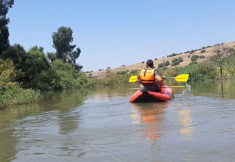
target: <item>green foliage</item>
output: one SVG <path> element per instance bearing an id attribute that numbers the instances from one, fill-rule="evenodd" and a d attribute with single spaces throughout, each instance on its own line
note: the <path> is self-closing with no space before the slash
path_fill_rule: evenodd
<path id="1" fill-rule="evenodd" d="M 24 89 L 19 86 L 16 82 L 12 82 L 14 81 L 18 74 L 18 72 L 15 68 L 13 63 L 14 62 L 9 59 L 5 60 L 0 59 L 0 109 L 2 109 L 8 106 L 18 104 L 26 103 L 30 103 L 38 100 L 40 95 L 40 93 L 38 92 L 36 92 L 30 89 Z"/>
<path id="2" fill-rule="evenodd" d="M 15 69 L 13 62 L 9 59 L 5 60 L 0 59 L 0 78 L 1 80 L 5 80 L 9 82 L 12 81 L 14 81 L 19 74 L 20 73 L 19 71 Z"/>
<path id="3" fill-rule="evenodd" d="M 202 51 L 201 49 L 201 53 L 205 53 L 207 51 L 203 49 Z"/>
<path id="4" fill-rule="evenodd" d="M 14 4 L 14 0 L 0 0 L 0 58 L 1 56 L 3 51 L 7 49 L 9 46 L 9 35 L 8 26 L 7 26 L 9 22 L 9 20 L 6 16 L 9 10 L 13 5 Z"/>
<path id="5" fill-rule="evenodd" d="M 158 68 L 161 68 L 166 67 L 170 65 L 170 63 L 171 62 L 167 61 L 166 62 L 158 64 Z"/>
<path id="6" fill-rule="evenodd" d="M 178 57 L 180 58 L 177 58 L 173 60 L 172 61 L 171 66 L 175 66 L 181 64 L 179 63 L 183 61 L 182 57 Z"/>
<path id="7" fill-rule="evenodd" d="M 193 55 L 191 58 L 192 63 L 193 62 L 196 62 L 199 57 L 198 55 Z"/>
<path id="8" fill-rule="evenodd" d="M 170 63 L 171 62 L 167 61 L 166 62 L 165 61 L 163 65 L 166 66 L 170 65 Z"/>
<path id="9" fill-rule="evenodd" d="M 175 71 L 179 74 L 189 74 L 190 78 L 189 77 L 189 81 L 200 81 L 208 79 L 215 79 L 216 76 L 215 69 L 211 64 L 207 63 L 201 63 L 199 64 L 192 64 L 185 67 L 176 68 Z"/>
<path id="10" fill-rule="evenodd" d="M 139 72 L 139 70 L 132 70 L 128 73 L 131 75 L 137 75 Z"/>
<path id="11" fill-rule="evenodd" d="M 65 63 L 61 60 L 56 60 L 52 63 L 52 67 L 51 71 L 55 74 L 53 79 L 52 81 L 54 89 L 65 89 L 75 87 L 73 88 L 90 87 L 94 86 L 94 81 L 90 79 L 86 76 L 84 72 L 77 72 L 73 65 L 69 64 L 70 63 Z"/>
<path id="12" fill-rule="evenodd" d="M 127 71 L 118 71 L 117 74 L 122 75 L 123 74 L 127 74 L 129 72 Z"/>
<path id="13" fill-rule="evenodd" d="M 14 105 L 29 103 L 35 102 L 39 100 L 40 94 L 40 92 L 36 92 L 30 89 L 24 89 L 19 86 L 19 85 L 11 83 L 11 82 L 6 83 L 5 81 L 0 79 L 0 109 L 2 109 L 9 106 Z"/>
<path id="14" fill-rule="evenodd" d="M 198 57 L 200 58 L 201 59 L 205 58 L 206 57 L 202 55 Z"/>
<path id="15" fill-rule="evenodd" d="M 56 50 L 56 52 L 55 54 L 51 53 L 48 54 L 48 58 L 52 61 L 54 61 L 56 57 L 56 59 L 60 59 L 64 62 L 70 63 L 74 65 L 76 64 L 76 60 L 80 55 L 81 51 L 79 48 L 75 49 L 76 45 L 72 45 L 73 38 L 72 34 L 73 32 L 71 28 L 69 27 L 63 27 L 63 26 L 58 28 L 57 32 L 54 32 L 52 35 L 53 42 L 53 46 Z"/>
<path id="16" fill-rule="evenodd" d="M 96 82 L 98 86 L 109 86 L 122 85 L 126 85 L 130 83 L 128 81 L 131 75 L 132 74 L 128 73 L 124 72 L 125 73 L 120 73 L 109 75 L 109 76 L 102 79 L 98 79 L 94 81 Z"/>
<path id="17" fill-rule="evenodd" d="M 179 55 L 180 54 L 173 53 L 172 54 L 167 56 L 167 57 L 171 57 Z"/>
<path id="18" fill-rule="evenodd" d="M 196 51 L 194 50 L 192 50 L 191 49 L 190 54 L 192 54 Z"/>
<path id="19" fill-rule="evenodd" d="M 162 68 L 163 67 L 163 63 L 159 63 L 161 64 L 158 64 L 158 68 Z"/>
<path id="20" fill-rule="evenodd" d="M 14 45 L 10 47 L 5 51 L 3 52 L 2 57 L 4 59 L 10 59 L 12 60 L 14 64 L 17 69 L 21 69 L 22 70 L 27 69 L 27 67 L 25 67 L 25 61 L 28 57 L 28 56 L 25 50 L 21 45 L 17 44 Z"/>
<path id="21" fill-rule="evenodd" d="M 24 72 L 25 75 L 23 79 L 24 83 L 24 87 L 28 88 L 39 89 L 41 90 L 45 88 L 40 85 L 43 84 L 43 80 L 45 80 L 43 77 L 45 72 L 49 70 L 50 66 L 49 62 L 48 61 L 45 56 L 44 51 L 43 53 L 43 49 L 44 48 L 35 46 L 29 50 L 27 54 L 27 57 L 24 64 L 25 67 L 23 72 Z"/>

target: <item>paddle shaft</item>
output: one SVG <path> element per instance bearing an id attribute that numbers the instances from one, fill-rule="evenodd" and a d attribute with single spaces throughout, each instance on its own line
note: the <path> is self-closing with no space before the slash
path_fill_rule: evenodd
<path id="1" fill-rule="evenodd" d="M 160 88 L 186 88 L 186 86 L 163 86 Z M 129 88 L 132 89 L 141 89 L 139 88 Z"/>

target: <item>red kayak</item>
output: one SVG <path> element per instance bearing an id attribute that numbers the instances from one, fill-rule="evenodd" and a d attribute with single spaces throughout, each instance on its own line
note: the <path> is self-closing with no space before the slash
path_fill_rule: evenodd
<path id="1" fill-rule="evenodd" d="M 138 91 L 130 98 L 130 102 L 132 103 L 139 102 L 152 102 L 156 101 L 155 102 L 162 101 L 164 101 L 162 102 L 167 101 L 173 98 L 173 92 L 172 88 L 165 86 L 167 85 L 162 84 L 162 88 L 161 88 L 160 92 L 143 91 L 143 92 L 139 90 L 140 91 Z"/>

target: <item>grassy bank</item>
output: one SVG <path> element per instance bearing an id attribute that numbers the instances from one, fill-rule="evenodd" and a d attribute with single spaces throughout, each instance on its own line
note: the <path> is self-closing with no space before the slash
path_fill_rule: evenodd
<path id="1" fill-rule="evenodd" d="M 101 79 L 96 79 L 94 80 L 96 84 L 94 84 L 98 87 L 109 87 L 119 85 L 125 85 L 129 84 L 129 80 L 130 76 L 135 75 L 137 75 L 139 71 L 137 70 L 134 70 L 130 71 L 122 71 L 115 74 L 107 74 L 106 77 L 105 77 Z"/>
<path id="2" fill-rule="evenodd" d="M 35 91 L 31 89 L 24 89 L 14 83 L 7 82 L 9 83 L 6 84 L 1 81 L 0 82 L 0 90 L 1 88 L 0 95 L 0 109 L 4 109 L 5 108 L 13 105 L 26 104 L 37 102 L 40 98 L 40 93 L 39 91 Z"/>
<path id="3" fill-rule="evenodd" d="M 21 84 L 18 80 L 26 75 L 21 70 L 17 70 L 12 60 L 8 59 L 6 60 L 0 59 L 0 110 L 13 105 L 32 103 L 39 101 L 41 97 L 40 98 L 41 91 L 50 90 L 61 90 L 75 88 L 80 89 L 78 88 L 92 87 L 95 85 L 95 81 L 87 77 L 84 73 L 80 71 L 76 71 L 72 64 L 64 63 L 60 60 L 55 60 L 47 71 L 42 71 L 39 75 L 31 74 L 33 76 L 27 84 Z"/>

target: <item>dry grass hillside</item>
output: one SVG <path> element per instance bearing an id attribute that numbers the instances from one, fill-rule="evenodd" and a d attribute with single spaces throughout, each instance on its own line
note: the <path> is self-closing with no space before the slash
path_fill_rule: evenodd
<path id="1" fill-rule="evenodd" d="M 175 54 L 169 55 L 165 57 L 161 58 L 157 60 L 154 60 L 154 64 L 156 68 L 157 68 L 159 64 L 169 61 L 170 63 L 171 64 L 166 67 L 170 68 L 175 67 L 182 67 L 186 66 L 192 62 L 191 59 L 192 56 L 196 55 L 200 58 L 197 59 L 197 62 L 202 62 L 206 61 L 215 54 L 214 50 L 215 51 L 222 46 L 226 48 L 234 48 L 235 46 L 235 42 L 228 42 L 230 43 L 219 44 L 212 46 L 203 47 L 200 49 L 188 51 L 184 53 L 179 54 Z M 142 63 L 137 63 L 135 64 L 118 67 L 117 68 L 101 69 L 99 71 L 91 72 L 86 72 L 90 77 L 95 78 L 101 78 L 105 77 L 107 73 L 115 74 L 115 73 L 123 71 L 140 70 L 143 68 L 145 68 L 145 62 L 140 62 Z M 178 59 L 181 56 L 183 61 L 178 64 L 179 65 L 172 66 L 172 62 L 174 59 Z"/>

